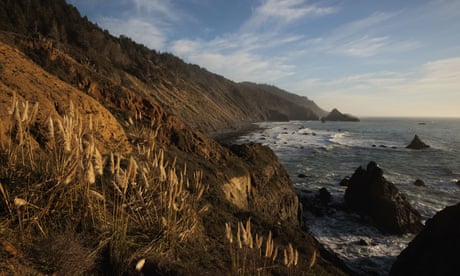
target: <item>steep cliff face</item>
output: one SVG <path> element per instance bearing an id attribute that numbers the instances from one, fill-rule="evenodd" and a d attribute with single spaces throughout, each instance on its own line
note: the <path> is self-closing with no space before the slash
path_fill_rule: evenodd
<path id="1" fill-rule="evenodd" d="M 257 121 L 298 119 L 307 120 L 316 120 L 325 113 L 307 98 L 296 97 L 284 91 L 269 86 L 250 84 L 238 84 L 197 66 L 188 64 L 170 54 L 157 52 L 140 45 L 125 37 L 116 38 L 80 16 L 77 10 L 63 0 L 38 2 L 28 0 L 12 1 L 3 0 L 0 9 L 0 28 L 4 41 L 21 48 L 33 60 L 48 71 L 97 99 L 119 97 L 117 91 L 128 90 L 132 93 L 155 102 L 169 113 L 175 115 L 190 125 L 208 133 L 223 129 L 237 129 L 242 125 Z M 59 53 L 65 53 L 66 57 Z"/>

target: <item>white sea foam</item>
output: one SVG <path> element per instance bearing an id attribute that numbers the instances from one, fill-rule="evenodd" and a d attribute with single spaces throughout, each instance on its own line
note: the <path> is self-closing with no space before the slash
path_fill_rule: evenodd
<path id="1" fill-rule="evenodd" d="M 346 188 L 338 185 L 341 179 L 352 174 L 359 165 L 365 166 L 370 161 L 376 161 L 383 168 L 385 177 L 396 185 L 409 201 L 421 214 L 425 221 L 446 206 L 460 202 L 460 187 L 455 183 L 460 177 L 460 121 L 446 120 L 430 120 L 430 128 L 411 120 L 363 120 L 359 123 L 334 123 L 304 122 L 260 123 L 263 130 L 240 137 L 239 142 L 249 141 L 262 143 L 271 147 L 286 168 L 297 189 L 313 196 L 320 188 L 325 187 L 331 192 L 334 203 L 343 203 L 343 197 Z M 314 236 L 328 248 L 332 250 L 357 272 L 364 274 L 374 273 L 387 274 L 396 256 L 406 247 L 412 236 L 401 237 L 384 235 L 371 226 L 365 226 L 358 216 L 339 211 L 321 218 L 307 217 L 307 225 Z M 432 146 L 431 150 L 413 151 L 405 148 L 415 134 L 419 134 L 424 141 Z M 422 179 L 427 186 L 419 187 L 414 185 L 415 179 Z M 358 245 L 361 239 L 371 241 L 369 246 Z M 299 173 L 305 174 L 307 178 L 297 178 Z"/>
<path id="2" fill-rule="evenodd" d="M 332 218 L 328 216 L 323 218 L 312 217 L 306 216 L 306 222 L 311 233 L 324 245 L 347 263 L 356 273 L 364 275 L 375 274 L 384 275 L 388 274 L 392 264 L 401 251 L 406 247 L 408 243 L 413 237 L 413 235 L 395 236 L 384 235 L 372 226 L 364 226 L 359 222 L 360 218 L 358 216 L 338 211 Z M 362 244 L 363 241 L 368 244 Z"/>

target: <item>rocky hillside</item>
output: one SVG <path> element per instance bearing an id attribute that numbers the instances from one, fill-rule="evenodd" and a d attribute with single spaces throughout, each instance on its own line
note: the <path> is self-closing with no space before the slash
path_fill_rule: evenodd
<path id="1" fill-rule="evenodd" d="M 81 18 L 79 12 L 63 0 L 54 1 L 50 0 L 38 1 L 28 0 L 12 1 L 2 0 L 0 8 L 0 30 L 5 41 L 19 48 L 47 71 L 96 98 L 104 97 L 116 90 L 128 89 L 138 95 L 152 100 L 169 112 L 177 116 L 190 125 L 208 133 L 224 129 L 234 129 L 251 122 L 269 120 L 285 120 L 290 119 L 317 120 L 326 113 L 305 97 L 296 96 L 270 86 L 244 83 L 238 84 L 197 66 L 189 64 L 170 54 L 148 49 L 126 37 L 115 38 L 85 18 Z M 55 54 L 62 51 L 67 57 Z"/>
<path id="2" fill-rule="evenodd" d="M 269 148 L 259 145 L 223 146 L 194 127 L 210 132 L 225 126 L 237 127 L 243 122 L 272 118 L 273 114 L 291 116 L 284 110 L 263 109 L 264 103 L 253 103 L 239 85 L 192 65 L 187 65 L 172 55 L 156 53 L 125 38 L 114 38 L 80 16 L 74 8 L 59 0 L 27 1 L 2 0 L 0 8 L 1 25 L 0 50 L 0 274 L 15 275 L 84 274 L 123 275 L 187 275 L 257 273 L 283 275 L 307 274 L 344 275 L 343 271 L 322 256 L 314 239 L 302 229 L 299 220 L 299 202 L 287 173 Z M 267 97 L 266 107 L 275 100 L 289 102 L 275 96 Z"/>
<path id="3" fill-rule="evenodd" d="M 84 272 L 112 274 L 133 273 L 138 262 L 148 263 L 142 271 L 149 275 L 153 273 L 196 274 L 219 272 L 229 273 L 239 269 L 232 261 L 233 254 L 249 254 L 231 248 L 225 240 L 225 224 L 232 225 L 235 236 L 237 224 L 250 218 L 252 230 L 247 230 L 249 223 L 244 224 L 246 235 L 267 235 L 269 230 L 280 251 L 292 243 L 301 260 L 295 270 L 306 272 L 309 260 L 315 261 L 309 269 L 322 274 L 342 274 L 339 269 L 321 257 L 317 251 L 315 241 L 301 229 L 298 219 L 299 202 L 286 172 L 269 148 L 258 145 L 252 145 L 225 147 L 183 123 L 179 118 L 168 114 L 154 102 L 140 97 L 128 90 L 117 91 L 125 100 L 116 100 L 115 95 L 101 102 L 47 72 L 23 53 L 0 42 L 0 61 L 2 65 L 0 79 L 0 193 L 1 218 L 0 273 L 17 274 L 64 273 L 73 262 L 80 263 L 70 273 L 80 274 Z M 275 266 L 277 273 L 289 273 L 280 262 Z M 125 201 L 130 207 L 124 211 L 117 206 Z M 125 216 L 127 221 L 111 220 Z M 257 255 L 253 255 L 251 262 L 257 261 Z M 117 227 L 125 224 L 122 233 Z M 129 243 L 129 248 L 119 247 Z M 56 244 L 52 248 L 45 244 Z M 56 56 L 64 54 L 55 51 Z"/>

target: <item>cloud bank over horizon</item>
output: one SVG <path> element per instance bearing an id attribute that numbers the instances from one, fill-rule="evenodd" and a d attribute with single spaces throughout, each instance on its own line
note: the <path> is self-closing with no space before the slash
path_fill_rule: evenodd
<path id="1" fill-rule="evenodd" d="M 425 116 L 460 117 L 456 103 L 460 102 L 460 38 L 457 31 L 460 27 L 460 1 L 427 0 L 423 1 L 382 1 L 344 0 L 318 1 L 296 0 L 237 0 L 233 1 L 215 0 L 98 0 L 67 0 L 93 21 L 116 36 L 125 35 L 153 49 L 170 52 L 182 58 L 187 62 L 194 63 L 235 81 L 249 81 L 271 84 L 298 94 L 307 96 L 326 109 L 338 108 L 343 111 L 361 116 Z"/>

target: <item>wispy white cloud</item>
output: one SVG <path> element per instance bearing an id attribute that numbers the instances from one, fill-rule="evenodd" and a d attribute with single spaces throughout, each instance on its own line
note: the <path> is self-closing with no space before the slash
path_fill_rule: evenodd
<path id="1" fill-rule="evenodd" d="M 167 38 L 167 36 L 164 31 L 156 26 L 151 22 L 144 20 L 141 18 L 133 18 L 119 19 L 115 18 L 101 17 L 99 20 L 101 25 L 105 28 L 109 29 L 113 34 L 118 35 L 124 35 L 128 36 L 136 41 L 145 45 L 153 49 L 165 49 Z"/>
<path id="2" fill-rule="evenodd" d="M 337 27 L 337 28 L 332 31 L 331 36 L 335 38 L 336 40 L 345 39 L 350 37 L 354 37 L 358 35 L 362 35 L 363 33 L 367 33 L 371 31 L 376 32 L 380 28 L 386 24 L 397 16 L 401 14 L 401 12 L 375 12 L 367 17 L 349 22 Z"/>
<path id="3" fill-rule="evenodd" d="M 274 57 L 267 59 L 262 55 L 256 52 L 267 50 L 272 47 L 278 47 L 280 44 L 293 42 L 298 38 L 287 36 L 283 39 L 276 41 L 269 38 L 269 36 L 258 36 L 244 35 L 240 36 L 234 35 L 230 35 L 209 41 L 199 40 L 179 40 L 174 42 L 171 46 L 171 50 L 181 56 L 186 57 L 187 61 L 199 64 L 214 72 L 222 74 L 231 79 L 237 81 L 243 81 L 248 80 L 269 82 L 274 80 L 292 75 L 294 67 L 286 64 L 283 59 Z"/>
<path id="4" fill-rule="evenodd" d="M 135 7 L 137 12 L 137 16 L 141 15 L 147 17 L 153 18 L 158 17 L 159 19 L 177 23 L 194 19 L 187 13 L 181 11 L 177 5 L 174 5 L 173 1 L 169 0 L 129 0 L 132 1 Z"/>
<path id="5" fill-rule="evenodd" d="M 242 81 L 246 80 L 262 82 L 272 82 L 294 74 L 295 65 L 288 60 L 293 53 L 295 45 L 305 39 L 304 34 L 287 31 L 290 24 L 313 17 L 319 17 L 335 13 L 339 10 L 336 6 L 322 6 L 310 3 L 305 0 L 262 0 L 249 17 L 236 32 L 224 34 L 211 40 L 203 40 L 199 39 L 191 40 L 181 40 L 173 41 L 170 45 L 171 51 L 184 58 L 189 62 L 198 63 L 210 70 L 226 76 L 236 81 Z"/>
<path id="6" fill-rule="evenodd" d="M 242 30 L 254 31 L 263 27 L 267 27 L 267 24 L 277 24 L 284 25 L 308 17 L 317 17 L 336 13 L 339 9 L 335 6 L 320 6 L 308 3 L 304 0 L 285 0 L 281 1 L 277 0 L 262 0 L 260 5 L 254 9 L 252 16 L 242 25 Z"/>
<path id="7" fill-rule="evenodd" d="M 364 37 L 348 42 L 341 47 L 340 51 L 347 55 L 361 57 L 368 57 L 376 55 L 380 51 L 386 46 L 388 46 L 389 41 L 389 37 L 372 37 L 364 36 Z"/>
<path id="8" fill-rule="evenodd" d="M 397 16 L 401 15 L 401 12 L 392 12 L 388 13 L 378 12 L 364 18 L 349 22 L 337 27 L 330 32 L 320 37 L 308 38 L 305 42 L 306 51 L 312 53 L 335 54 L 345 56 L 363 58 L 373 57 L 378 55 L 392 53 L 392 54 L 406 52 L 420 47 L 420 43 L 414 40 L 408 39 L 395 38 L 385 30 L 389 24 L 396 20 Z"/>
<path id="9" fill-rule="evenodd" d="M 193 18 L 186 13 L 182 12 L 171 0 L 121 0 L 116 3 L 126 9 L 120 10 L 116 16 L 101 15 L 95 20 L 104 28 L 110 30 L 110 32 L 116 35 L 125 35 L 153 49 L 162 50 L 166 50 L 167 44 L 170 38 L 170 33 L 174 30 L 176 26 L 193 20 Z"/>

